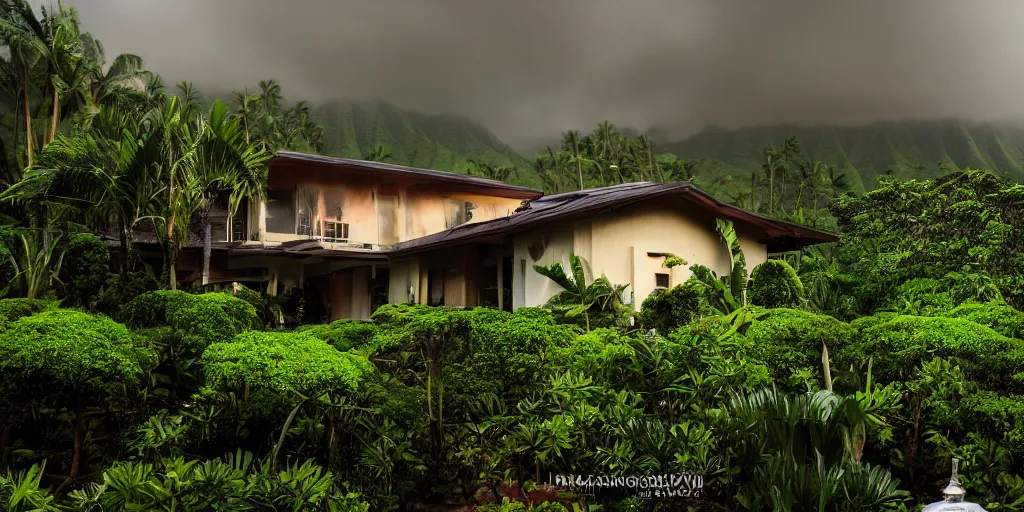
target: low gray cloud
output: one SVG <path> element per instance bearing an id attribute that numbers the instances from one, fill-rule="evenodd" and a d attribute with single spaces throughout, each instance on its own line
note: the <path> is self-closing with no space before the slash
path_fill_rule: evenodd
<path id="1" fill-rule="evenodd" d="M 72 0 L 87 28 L 106 45 L 108 54 L 131 52 L 143 56 L 152 69 L 175 79 L 187 79 L 206 89 L 237 89 L 271 76 L 281 82 L 288 97 L 316 100 L 378 98 L 425 112 L 463 115 L 483 123 L 512 145 L 525 149 L 568 128 L 587 128 L 604 119 L 641 129 L 659 125 L 679 137 L 713 124 L 728 127 L 768 123 L 853 123 L 906 118 L 955 117 L 1002 119 L 1024 115 L 1020 90 L 1024 80 L 1024 32 L 1019 29 L 1024 3 L 1014 0 L 965 1 L 961 0 L 863 0 L 855 2 L 776 0 L 516 0 Z"/>

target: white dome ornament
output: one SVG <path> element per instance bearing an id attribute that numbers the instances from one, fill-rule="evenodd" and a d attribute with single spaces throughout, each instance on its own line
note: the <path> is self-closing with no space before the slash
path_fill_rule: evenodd
<path id="1" fill-rule="evenodd" d="M 925 507 L 922 512 L 987 512 L 980 505 L 963 501 L 966 494 L 966 491 L 960 482 L 958 475 L 959 458 L 952 458 L 952 474 L 949 483 L 943 491 L 943 501 L 933 503 Z"/>

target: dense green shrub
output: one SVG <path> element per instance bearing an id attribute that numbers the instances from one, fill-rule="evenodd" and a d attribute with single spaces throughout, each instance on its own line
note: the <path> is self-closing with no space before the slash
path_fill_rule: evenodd
<path id="1" fill-rule="evenodd" d="M 629 337 L 621 333 L 618 329 L 600 328 L 587 333 L 581 334 L 569 344 L 553 347 L 550 356 L 552 366 L 558 371 L 566 371 L 593 376 L 607 375 L 609 370 L 615 369 L 629 364 L 635 356 L 635 352 L 629 342 Z"/>
<path id="2" fill-rule="evenodd" d="M 144 293 L 134 298 L 122 308 L 120 318 L 126 325 L 135 328 L 155 327 L 169 325 L 168 312 L 171 305 L 188 300 L 191 295 L 184 291 L 158 290 Z"/>
<path id="3" fill-rule="evenodd" d="M 946 316 L 966 319 L 979 324 L 987 326 L 999 333 L 1011 338 L 1024 339 L 1024 313 L 1012 307 L 1002 303 L 965 303 L 949 311 Z"/>
<path id="4" fill-rule="evenodd" d="M 579 332 L 579 328 L 571 325 L 557 324 L 551 316 L 538 317 L 531 314 L 510 313 L 488 308 L 477 308 L 472 310 L 456 313 L 469 321 L 469 331 L 463 344 L 457 347 L 457 351 L 449 351 L 449 356 L 461 363 L 454 367 L 449 379 L 455 392 L 470 398 L 474 393 L 492 392 L 499 395 L 512 394 L 516 396 L 540 385 L 547 375 L 549 354 L 553 348 L 569 345 Z"/>
<path id="5" fill-rule="evenodd" d="M 941 315 L 953 308 L 955 304 L 953 297 L 948 293 L 948 287 L 938 280 L 926 278 L 915 278 L 902 283 L 896 288 L 893 296 L 883 304 L 882 309 L 903 314 L 914 315 Z"/>
<path id="6" fill-rule="evenodd" d="M 21 318 L 8 324 L 0 333 L 0 390 L 10 399 L 4 403 L 12 408 L 0 414 L 3 424 L 8 427 L 20 419 L 26 421 L 28 413 L 41 424 L 63 422 L 70 417 L 72 436 L 53 439 L 45 437 L 38 441 L 51 450 L 57 450 L 59 441 L 71 448 L 66 468 L 72 478 L 77 477 L 88 462 L 82 441 L 87 438 L 90 430 L 98 428 L 109 411 L 123 410 L 135 390 L 149 380 L 144 377 L 156 364 L 156 355 L 132 335 L 124 326 L 104 317 L 71 310 L 52 310 Z M 38 435 L 34 431 L 25 435 Z"/>
<path id="7" fill-rule="evenodd" d="M 122 316 L 127 325 L 137 328 L 168 326 L 174 331 L 177 341 L 176 351 L 198 355 L 208 344 L 230 341 L 236 335 L 259 325 L 255 309 L 248 302 L 226 293 L 210 293 L 195 295 L 180 291 L 161 290 L 142 294 L 125 306 Z"/>
<path id="8" fill-rule="evenodd" d="M 782 308 L 798 306 L 804 300 L 804 291 L 803 286 L 794 269 L 787 262 L 780 260 L 768 260 L 754 268 L 748 288 L 748 297 L 751 304 L 771 308 Z"/>
<path id="9" fill-rule="evenodd" d="M 1024 369 L 1024 341 L 1008 338 L 990 328 L 963 318 L 927 317 L 897 315 L 878 322 L 865 321 L 856 324 L 860 329 L 856 342 L 841 353 L 843 361 L 864 364 L 871 357 L 878 378 L 887 381 L 905 380 L 923 361 L 936 357 L 953 360 L 960 365 L 967 377 L 990 389 L 1020 389 L 1021 385 L 1013 377 Z"/>
<path id="10" fill-rule="evenodd" d="M 61 384 L 76 388 L 83 387 L 97 388 L 127 386 L 138 384 L 143 375 L 155 362 L 154 354 L 140 344 L 124 326 L 107 318 L 70 310 L 52 310 L 21 318 L 9 324 L 7 330 L 0 335 L 0 373 L 12 377 L 55 384 Z"/>
<path id="11" fill-rule="evenodd" d="M 379 331 L 378 325 L 372 322 L 348 319 L 341 319 L 326 325 L 313 325 L 300 327 L 296 331 L 311 335 L 323 340 L 334 346 L 336 349 L 344 351 L 369 345 Z"/>
<path id="12" fill-rule="evenodd" d="M 695 281 L 688 281 L 684 284 L 665 290 L 656 290 L 644 300 L 637 318 L 641 327 L 648 330 L 655 329 L 660 333 L 665 334 L 680 326 L 687 324 L 704 315 L 708 315 L 714 313 L 707 301 L 705 286 Z"/>
<path id="13" fill-rule="evenodd" d="M 199 352 L 209 344 L 228 341 L 238 334 L 250 329 L 254 329 L 259 325 L 256 313 L 250 304 L 227 293 L 207 293 L 200 295 L 189 295 L 185 300 L 169 302 L 167 313 L 167 319 L 170 326 L 180 333 L 183 347 Z"/>
<path id="14" fill-rule="evenodd" d="M 108 276 L 108 280 L 102 294 L 98 298 L 94 309 L 125 322 L 124 310 L 134 299 L 148 292 L 159 291 L 163 287 L 158 277 L 153 274 L 149 268 L 140 270 L 129 271 L 123 276 L 119 274 L 112 274 Z"/>
<path id="15" fill-rule="evenodd" d="M 373 371 L 373 367 L 365 357 L 336 350 L 324 341 L 304 333 L 251 331 L 240 334 L 232 341 L 211 344 L 205 351 L 201 359 L 208 388 L 219 391 L 264 390 L 277 394 L 290 396 L 315 397 L 326 391 L 345 390 L 354 391 L 362 380 Z"/>
<path id="16" fill-rule="evenodd" d="M 17 299 L 0 299 L 0 322 L 7 321 L 14 321 L 20 318 L 32 315 L 43 311 L 54 304 L 45 300 L 35 299 L 15 298 Z"/>
<path id="17" fill-rule="evenodd" d="M 96 235 L 80 233 L 70 235 L 62 239 L 60 249 L 64 254 L 59 274 L 59 278 L 63 284 L 66 303 L 79 306 L 93 306 L 102 294 L 109 277 L 110 255 L 108 247 Z"/>
<path id="18" fill-rule="evenodd" d="M 801 310 L 787 309 L 769 309 L 757 314 L 745 333 L 750 343 L 750 355 L 763 363 L 772 370 L 777 379 L 784 380 L 792 376 L 795 372 L 808 371 L 813 375 L 822 376 L 822 346 L 827 346 L 830 352 L 834 354 L 853 342 L 856 332 L 850 325 L 829 316 Z"/>

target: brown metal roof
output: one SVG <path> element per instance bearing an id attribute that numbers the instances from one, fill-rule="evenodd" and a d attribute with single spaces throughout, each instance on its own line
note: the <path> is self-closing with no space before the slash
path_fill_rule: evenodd
<path id="1" fill-rule="evenodd" d="M 392 247 L 390 253 L 396 255 L 515 234 L 548 224 L 607 213 L 613 209 L 661 198 L 675 198 L 687 201 L 705 209 L 717 217 L 754 227 L 763 231 L 769 252 L 782 252 L 813 244 L 838 241 L 838 237 L 830 233 L 775 219 L 744 210 L 719 200 L 688 182 L 655 183 L 651 182 L 640 182 L 545 196 L 528 203 L 511 216 L 483 222 L 466 224 L 438 233 L 399 243 Z"/>
<path id="2" fill-rule="evenodd" d="M 384 176 L 402 178 L 408 180 L 441 184 L 471 192 L 518 199 L 534 199 L 544 194 L 538 190 L 479 177 L 449 172 L 417 168 L 400 165 L 289 151 L 278 151 L 269 164 L 270 172 L 283 171 L 299 168 L 339 171 L 371 178 Z"/>

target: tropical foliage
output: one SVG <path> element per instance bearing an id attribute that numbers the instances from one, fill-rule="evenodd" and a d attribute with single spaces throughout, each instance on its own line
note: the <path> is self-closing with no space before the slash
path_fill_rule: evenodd
<path id="1" fill-rule="evenodd" d="M 971 497 L 991 510 L 1024 511 L 1024 260 L 1024 188 L 988 171 L 953 169 L 926 183 L 885 177 L 870 194 L 848 194 L 842 173 L 805 155 L 794 138 L 764 149 L 749 185 L 734 183 L 655 149 L 647 136 L 629 137 L 606 121 L 589 134 L 571 131 L 536 160 L 536 170 L 550 192 L 646 180 L 693 180 L 756 212 L 836 229 L 842 242 L 784 254 L 755 266 L 746 256 L 732 222 L 716 222 L 728 267 L 710 269 L 667 254 L 665 264 L 684 284 L 649 295 L 636 312 L 626 287 L 591 274 L 586 261 L 574 254 L 532 269 L 549 280 L 552 299 L 543 307 L 506 311 L 394 304 L 378 307 L 369 321 L 315 322 L 317 298 L 295 293 L 278 298 L 235 284 L 226 291 L 210 291 L 211 214 L 243 215 L 247 202 L 266 198 L 268 159 L 275 150 L 317 151 L 328 138 L 304 102 L 288 103 L 274 80 L 224 101 L 206 101 L 186 82 L 170 93 L 137 57 L 122 54 L 106 65 L 101 45 L 82 29 L 72 8 L 35 9 L 27 1 L 0 1 L 0 113 L 0 280 L 0 507 L 9 510 L 305 510 L 350 511 L 454 508 L 485 510 L 566 510 L 582 502 L 609 510 L 640 510 L 636 492 L 582 483 L 582 475 L 620 477 L 687 474 L 700 483 L 683 496 L 649 495 L 645 506 L 667 510 L 901 511 L 936 499 L 952 456 L 964 461 L 962 477 Z M 525 169 L 468 156 L 469 173 L 492 179 L 517 179 Z M 204 264 L 190 276 L 176 271 L 181 251 L 202 246 Z M 403 148 L 356 144 L 368 160 L 394 161 Z M 556 482 L 552 475 L 576 475 L 571 485 Z"/>

